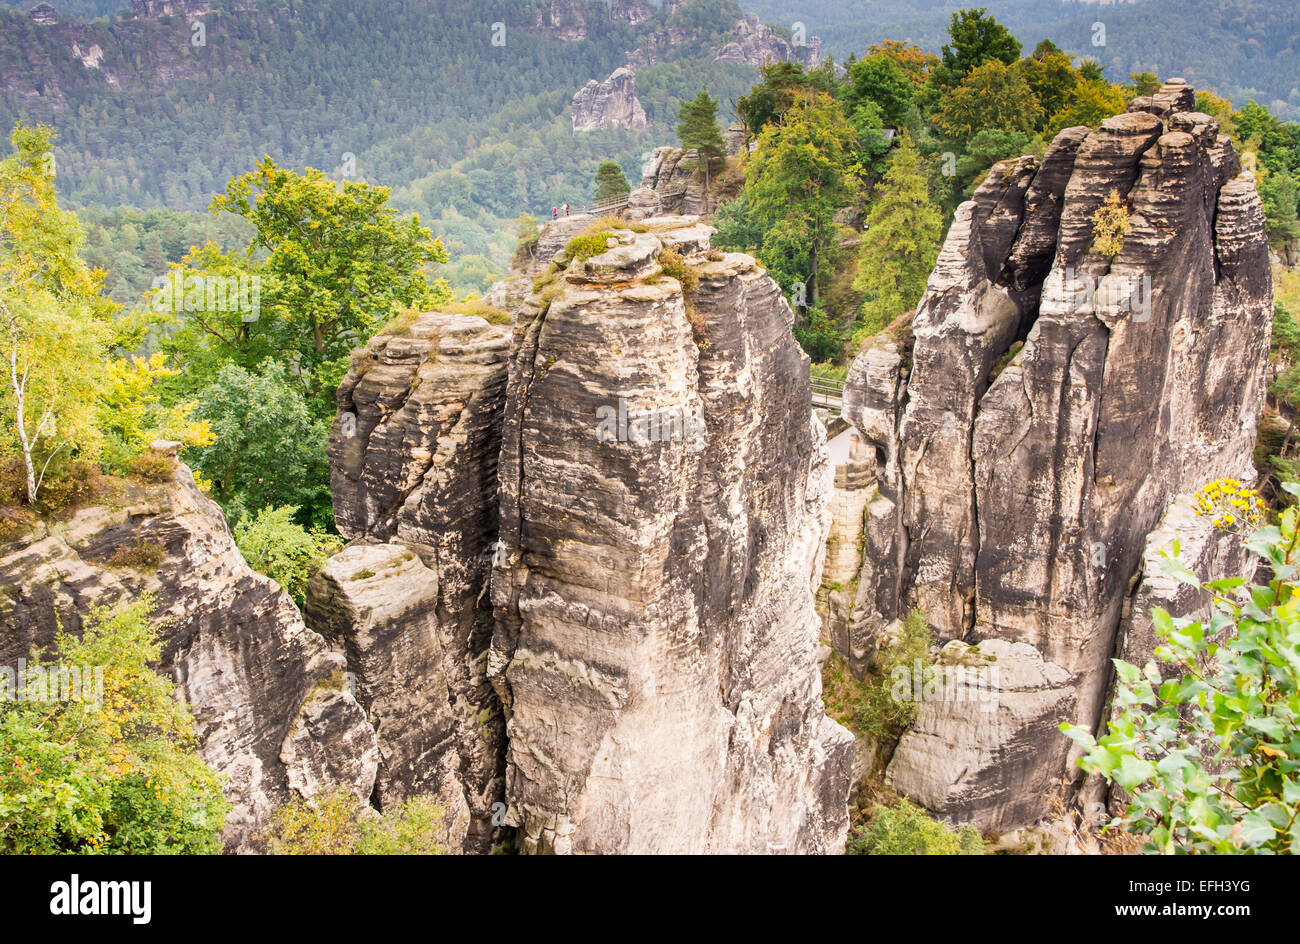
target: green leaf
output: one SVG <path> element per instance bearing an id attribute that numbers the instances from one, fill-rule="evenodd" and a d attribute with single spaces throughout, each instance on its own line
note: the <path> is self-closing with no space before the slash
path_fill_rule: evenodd
<path id="1" fill-rule="evenodd" d="M 1131 792 L 1143 783 L 1151 779 L 1156 775 L 1157 771 L 1154 765 L 1132 754 L 1126 754 L 1113 773 L 1115 781 L 1122 787 Z"/>

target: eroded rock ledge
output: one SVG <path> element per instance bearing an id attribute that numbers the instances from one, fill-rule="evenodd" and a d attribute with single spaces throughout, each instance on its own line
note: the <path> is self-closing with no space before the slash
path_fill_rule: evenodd
<path id="1" fill-rule="evenodd" d="M 226 779 L 225 792 L 233 806 L 224 836 L 228 851 L 254 850 L 270 813 L 295 793 L 307 796 L 341 786 L 368 800 L 380 762 L 375 732 L 349 689 L 346 660 L 306 627 L 295 604 L 275 582 L 250 570 L 236 547 L 218 506 L 201 494 L 186 466 L 178 464 L 171 482 L 128 488 L 119 502 L 82 509 L 68 521 L 46 527 L 0 550 L 0 664 L 13 665 L 37 646 L 51 648 L 58 625 L 76 634 L 92 608 L 151 592 L 164 628 L 160 670 L 170 675 L 192 709 L 203 756 Z M 141 546 L 155 549 L 153 556 L 136 553 Z"/>

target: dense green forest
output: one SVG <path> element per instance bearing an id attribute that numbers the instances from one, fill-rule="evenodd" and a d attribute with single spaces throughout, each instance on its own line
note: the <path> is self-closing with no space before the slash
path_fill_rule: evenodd
<path id="1" fill-rule="evenodd" d="M 1104 6 L 1072 0 L 983 0 L 982 5 L 1029 47 L 1046 36 L 1070 55 L 1095 57 L 1115 77 L 1145 71 L 1182 76 L 1198 88 L 1211 89 L 1240 107 L 1253 98 L 1286 120 L 1300 120 L 1300 5 L 1290 0 L 1141 0 Z M 904 40 L 936 53 L 943 44 L 954 3 L 942 0 L 747 0 L 745 7 L 776 23 L 805 22 L 808 34 L 821 36 L 826 52 L 841 59 L 863 46 L 888 39 Z"/>
<path id="2" fill-rule="evenodd" d="M 763 80 L 738 103 L 739 112 L 757 143 L 746 163 L 744 193 L 717 210 L 715 246 L 754 252 L 789 293 L 799 312 L 795 334 L 824 372 L 842 372 L 861 342 L 919 302 L 952 209 L 969 195 L 995 162 L 1025 154 L 1042 154 L 1053 137 L 1066 126 L 1095 125 L 1124 109 L 1132 96 L 1151 93 L 1161 81 L 1150 71 L 1110 79 L 1099 62 L 1074 60 L 1048 39 L 1025 51 L 1010 31 L 982 10 L 965 10 L 950 17 L 948 40 L 937 57 L 911 44 L 887 41 L 848 58 L 843 72 L 827 65 L 810 72 L 790 62 L 762 68 Z M 1257 174 L 1271 238 L 1277 246 L 1300 238 L 1296 204 L 1300 185 L 1300 124 L 1282 122 L 1256 102 L 1237 108 L 1211 92 L 1199 92 L 1198 108 L 1215 116 Z"/>
<path id="3" fill-rule="evenodd" d="M 585 3 L 586 39 L 566 42 L 542 0 L 467 2 L 460 0 L 397 0 L 360 4 L 336 0 L 263 0 L 257 12 L 229 13 L 218 0 L 204 23 L 203 45 L 183 17 L 142 20 L 125 15 L 88 25 L 43 26 L 17 10 L 0 10 L 0 123 L 9 128 L 19 119 L 50 124 L 58 133 L 55 152 L 59 191 L 72 205 L 201 211 L 226 182 L 266 155 L 289 167 L 316 167 L 335 177 L 379 182 L 392 188 L 395 207 L 415 212 L 443 238 L 453 260 L 444 274 L 458 289 L 481 292 L 504 267 L 511 245 L 501 235 L 521 212 L 539 213 L 557 203 L 588 204 L 592 177 L 601 160 L 614 159 L 634 181 L 649 149 L 669 135 L 678 101 L 706 82 L 728 102 L 740 96 L 757 75 L 748 65 L 712 62 L 711 44 L 741 13 L 734 0 L 699 0 L 636 28 L 613 20 L 600 0 Z M 647 132 L 601 130 L 574 136 L 566 112 L 573 93 L 591 78 L 603 78 L 654 28 L 686 29 L 693 39 L 638 75 L 638 94 L 657 129 Z M 74 41 L 84 51 L 96 43 L 104 54 L 98 68 L 88 68 L 69 52 Z M 493 45 L 493 23 L 505 24 L 500 45 Z M 111 285 L 135 284 L 129 275 L 114 273 Z"/>
<path id="4" fill-rule="evenodd" d="M 40 121 L 54 127 L 57 185 L 67 204 L 83 209 L 91 260 L 109 271 L 107 287 L 117 302 L 137 300 L 164 262 L 180 261 L 176 249 L 213 239 L 227 248 L 237 242 L 203 213 L 214 193 L 265 155 L 290 168 L 316 167 L 337 178 L 389 185 L 396 209 L 419 213 L 450 254 L 439 272 L 457 292 L 482 293 L 505 268 L 512 246 L 511 221 L 523 212 L 543 216 L 553 204 L 586 205 L 598 163 L 614 159 L 634 185 L 651 146 L 670 140 L 678 103 L 708 85 L 725 125 L 758 74 L 746 64 L 712 62 L 712 50 L 742 11 L 736 0 L 696 0 L 636 27 L 611 19 L 602 0 L 581 2 L 584 39 L 564 38 L 573 15 L 543 0 L 390 0 L 361 4 L 332 0 L 259 0 L 256 11 L 230 12 L 231 0 L 218 0 L 203 21 L 202 45 L 184 18 L 135 19 L 124 0 L 54 3 L 64 18 L 54 27 L 31 22 L 23 4 L 0 9 L 0 125 Z M 990 0 L 987 7 L 1028 45 L 1046 36 L 1067 53 L 1094 56 L 1118 82 L 1131 73 L 1186 74 L 1196 85 L 1210 84 L 1240 107 L 1250 96 L 1277 110 L 1293 100 L 1295 40 L 1300 7 L 1260 0 L 1153 0 L 1105 9 L 1106 45 L 1092 46 L 1096 10 L 1018 0 Z M 877 0 L 868 8 L 835 0 L 798 0 L 791 6 L 751 0 L 743 5 L 779 25 L 799 20 L 842 62 L 878 39 L 911 40 L 933 54 L 946 42 L 950 5 L 936 0 Z M 654 124 L 648 132 L 603 130 L 573 135 L 566 112 L 573 92 L 591 78 L 603 78 L 652 32 L 669 27 L 688 40 L 671 45 L 667 60 L 638 70 L 637 95 Z M 991 142 L 987 136 L 960 150 L 966 171 L 987 164 Z M 72 54 L 73 43 L 84 54 L 97 45 L 102 55 L 93 69 Z M 1226 84 L 1215 70 L 1232 77 L 1250 76 L 1257 88 Z M 503 46 L 493 46 L 493 23 L 504 23 Z"/>

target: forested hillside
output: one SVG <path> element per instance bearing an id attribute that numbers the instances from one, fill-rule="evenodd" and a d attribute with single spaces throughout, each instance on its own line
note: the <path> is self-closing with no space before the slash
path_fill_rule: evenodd
<path id="1" fill-rule="evenodd" d="M 710 42 L 741 15 L 735 0 L 701 0 L 637 26 L 612 18 L 601 0 L 567 4 L 528 0 L 394 0 L 360 4 L 343 0 L 261 0 L 254 12 L 227 12 L 233 4 L 217 0 L 200 37 L 183 17 L 135 18 L 128 13 L 87 24 L 67 19 L 45 26 L 17 10 L 0 10 L 0 121 L 7 129 L 19 119 L 50 124 L 58 134 L 55 150 L 60 193 L 74 204 L 203 211 L 214 192 L 266 154 L 286 165 L 390 185 L 396 207 L 417 212 L 439 234 L 455 260 L 445 275 L 465 289 L 483 290 L 509 256 L 501 221 L 563 203 L 586 204 L 597 163 L 614 158 L 635 178 L 646 149 L 669 134 L 678 100 L 695 93 L 704 81 L 731 102 L 751 84 L 756 70 L 741 63 L 713 63 Z M 657 130 L 572 132 L 565 111 L 576 88 L 615 69 L 648 31 L 668 25 L 694 38 L 638 74 L 639 95 Z"/>
<path id="2" fill-rule="evenodd" d="M 1094 126 L 1161 84 L 1151 71 L 1111 77 L 1097 62 L 1075 61 L 1047 39 L 1025 48 L 1005 26 L 980 10 L 963 10 L 950 17 L 949 37 L 937 57 L 913 45 L 890 40 L 848 58 L 843 74 L 824 67 L 809 71 L 790 63 L 763 68 L 763 81 L 738 103 L 740 114 L 757 140 L 746 165 L 743 195 L 718 209 L 716 246 L 754 252 L 789 293 L 800 315 L 794 330 L 807 351 L 829 371 L 841 370 L 862 342 L 919 302 L 953 211 L 998 161 L 1026 154 L 1042 155 L 1058 132 L 1073 126 Z M 1208 91 L 1196 98 L 1197 109 L 1214 116 L 1256 173 L 1273 244 L 1281 249 L 1300 239 L 1296 207 L 1300 184 L 1300 124 L 1282 122 L 1256 102 L 1237 107 Z"/>
<path id="3" fill-rule="evenodd" d="M 1287 120 L 1300 119 L 1300 5 L 1290 0 L 1143 0 L 1107 5 L 1081 0 L 985 0 L 980 4 L 1028 46 L 1048 37 L 1070 55 L 1095 57 L 1114 76 L 1144 71 L 1183 76 L 1198 88 L 1214 90 L 1240 107 L 1253 98 Z M 841 59 L 865 44 L 900 38 L 935 53 L 943 43 L 953 4 L 942 0 L 747 0 L 745 5 L 768 20 L 785 23 L 800 21 L 823 39 L 827 53 Z"/>

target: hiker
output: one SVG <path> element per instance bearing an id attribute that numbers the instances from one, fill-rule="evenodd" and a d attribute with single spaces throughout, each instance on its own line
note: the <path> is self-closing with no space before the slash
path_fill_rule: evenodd
<path id="1" fill-rule="evenodd" d="M 552 218 L 554 222 L 558 217 L 558 208 L 553 206 L 552 213 Z"/>
<path id="2" fill-rule="evenodd" d="M 567 217 L 570 213 L 570 208 L 568 203 L 563 204 L 564 216 Z"/>

